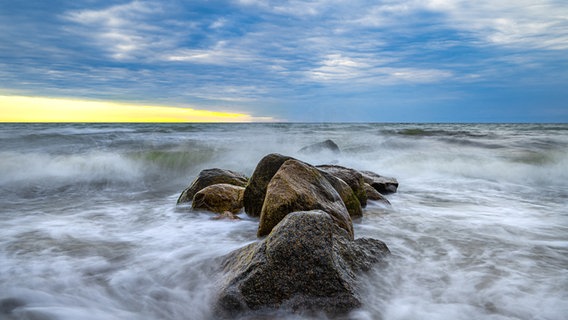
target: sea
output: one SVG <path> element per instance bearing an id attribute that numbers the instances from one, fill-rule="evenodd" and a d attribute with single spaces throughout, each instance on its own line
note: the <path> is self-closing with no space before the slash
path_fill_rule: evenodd
<path id="1" fill-rule="evenodd" d="M 399 179 L 399 192 L 387 196 L 391 204 L 369 203 L 362 218 L 354 221 L 355 237 L 373 237 L 385 242 L 392 253 L 386 262 L 358 276 L 362 306 L 349 314 L 347 319 L 421 319 L 438 320 L 479 319 L 527 319 L 568 320 L 568 124 L 532 124 L 254 123 L 250 124 L 0 124 L 0 319 L 77 320 L 215 319 L 213 308 L 219 275 L 217 258 L 257 240 L 258 220 L 240 212 L 241 221 L 213 220 L 213 213 L 192 210 L 189 205 L 175 206 L 178 196 L 204 168 L 226 168 L 250 176 L 259 160 L 269 153 L 285 154 L 315 165 L 332 163 Z M 342 152 L 299 153 L 303 147 L 330 139 L 336 143 Z M 280 309 L 269 319 L 327 319 L 325 315 L 294 314 Z M 250 314 L 245 319 L 268 319 Z"/>

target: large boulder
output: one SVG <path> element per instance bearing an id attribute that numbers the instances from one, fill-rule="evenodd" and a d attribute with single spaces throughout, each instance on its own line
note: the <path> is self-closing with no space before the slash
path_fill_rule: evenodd
<path id="1" fill-rule="evenodd" d="M 365 183 L 367 183 L 380 193 L 384 195 L 384 194 L 395 193 L 399 185 L 397 179 L 389 177 L 385 177 L 373 172 L 369 171 L 360 171 L 363 176 Z"/>
<path id="2" fill-rule="evenodd" d="M 223 213 L 227 211 L 231 213 L 238 213 L 243 207 L 243 195 L 245 188 L 229 184 L 215 184 L 204 188 L 197 192 L 194 197 L 192 203 L 192 209 L 202 209 L 217 213 Z"/>
<path id="3" fill-rule="evenodd" d="M 389 251 L 386 245 L 380 240 L 363 238 L 352 241 L 346 231 L 338 226 L 328 214 L 322 211 L 317 210 L 306 212 L 295 212 L 288 215 L 275 227 L 267 238 L 239 249 L 222 258 L 223 277 L 218 285 L 220 289 L 216 309 L 219 316 L 232 318 L 243 312 L 262 309 L 282 309 L 301 312 L 324 312 L 330 315 L 344 314 L 361 305 L 357 284 L 356 274 L 367 270 L 374 264 L 382 261 Z"/>
<path id="4" fill-rule="evenodd" d="M 241 174 L 230 170 L 226 170 L 217 168 L 202 170 L 192 184 L 183 191 L 177 200 L 177 204 L 185 203 L 192 201 L 195 194 L 206 187 L 216 184 L 229 184 L 244 187 L 248 184 L 248 178 Z"/>
<path id="5" fill-rule="evenodd" d="M 353 191 L 359 200 L 362 207 L 365 207 L 367 203 L 367 196 L 366 191 L 364 186 L 365 182 L 362 174 L 357 170 L 337 165 L 320 165 L 316 167 L 321 170 L 325 171 L 334 176 L 346 182 Z"/>
<path id="6" fill-rule="evenodd" d="M 252 175 L 244 193 L 244 207 L 247 214 L 253 217 L 258 217 L 260 216 L 268 184 L 284 162 L 293 158 L 274 153 L 275 154 L 270 154 L 261 159 Z"/>
<path id="7" fill-rule="evenodd" d="M 339 154 L 340 150 L 337 144 L 333 141 L 329 139 L 328 140 L 303 147 L 297 152 L 306 154 L 307 153 L 331 152 L 332 153 Z"/>
<path id="8" fill-rule="evenodd" d="M 336 224 L 348 232 L 349 236 L 353 239 L 353 230 L 352 221 L 345 205 L 339 194 L 332 185 L 323 175 L 320 170 L 308 164 L 294 159 L 290 159 L 283 163 L 279 170 L 272 178 L 267 187 L 266 194 L 260 217 L 259 225 L 257 235 L 261 237 L 269 234 L 274 227 L 288 214 L 295 211 L 303 211 L 320 209 L 330 214 Z"/>

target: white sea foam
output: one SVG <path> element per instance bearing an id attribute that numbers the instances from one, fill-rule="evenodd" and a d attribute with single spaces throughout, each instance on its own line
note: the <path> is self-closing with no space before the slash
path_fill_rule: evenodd
<path id="1" fill-rule="evenodd" d="M 24 181 L 63 180 L 83 181 L 104 179 L 111 180 L 117 179 L 130 180 L 139 179 L 143 172 L 140 164 L 117 154 L 106 152 L 95 152 L 83 154 L 53 155 L 44 153 L 32 153 L 0 152 L 0 183 L 6 184 Z"/>

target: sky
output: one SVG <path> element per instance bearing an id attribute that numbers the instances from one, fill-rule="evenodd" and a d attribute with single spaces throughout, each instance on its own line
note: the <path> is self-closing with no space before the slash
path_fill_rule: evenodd
<path id="1" fill-rule="evenodd" d="M 22 1 L 0 0 L 0 121 L 228 121 L 345 122 L 568 122 L 568 0 L 400 0 L 396 1 L 338 0 L 282 1 L 264 0 L 203 1 L 165 0 L 30 0 Z"/>

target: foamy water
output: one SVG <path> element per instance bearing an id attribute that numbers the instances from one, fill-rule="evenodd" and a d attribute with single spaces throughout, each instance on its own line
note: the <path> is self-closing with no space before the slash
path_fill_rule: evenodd
<path id="1" fill-rule="evenodd" d="M 147 125 L 0 125 L 0 130 L 0 319 L 213 319 L 211 308 L 216 276 L 215 258 L 257 240 L 255 236 L 258 221 L 241 214 L 242 222 L 213 221 L 210 214 L 174 206 L 178 195 L 202 169 L 219 167 L 251 174 L 258 161 L 267 153 L 278 152 L 315 164 L 333 163 L 396 177 L 400 183 L 399 192 L 389 196 L 392 207 L 369 204 L 363 219 L 355 222 L 355 237 L 371 236 L 385 241 L 392 252 L 387 268 L 377 268 L 361 276 L 363 307 L 349 315 L 354 319 L 566 319 L 568 312 L 568 125 L 461 125 L 335 124 Z M 301 147 L 328 139 L 336 141 L 343 153 L 298 154 Z M 303 316 L 281 313 L 280 318 L 299 319 Z"/>

